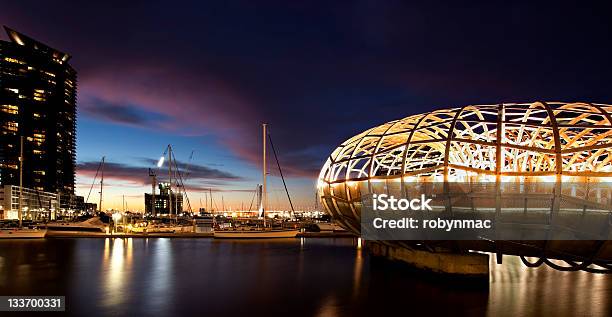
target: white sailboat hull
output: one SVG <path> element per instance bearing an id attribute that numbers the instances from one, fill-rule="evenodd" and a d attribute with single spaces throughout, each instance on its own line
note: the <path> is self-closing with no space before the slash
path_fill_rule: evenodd
<path id="1" fill-rule="evenodd" d="M 44 238 L 46 234 L 47 230 L 41 229 L 0 229 L 0 239 L 35 239 Z"/>
<path id="2" fill-rule="evenodd" d="M 157 226 L 155 227 L 149 227 L 145 228 L 147 233 L 189 233 L 193 232 L 193 226 Z M 141 231 L 144 232 L 146 231 Z"/>
<path id="3" fill-rule="evenodd" d="M 219 230 L 214 232 L 214 237 L 217 238 L 240 239 L 253 239 L 262 238 L 266 239 L 275 238 L 292 238 L 296 237 L 299 231 L 297 230 L 233 230 Z"/>
<path id="4" fill-rule="evenodd" d="M 106 233 L 107 229 L 106 225 L 97 217 L 95 217 L 79 222 L 54 222 L 46 224 L 46 228 L 50 231 L 54 233 L 59 232 L 87 232 L 102 233 Z"/>

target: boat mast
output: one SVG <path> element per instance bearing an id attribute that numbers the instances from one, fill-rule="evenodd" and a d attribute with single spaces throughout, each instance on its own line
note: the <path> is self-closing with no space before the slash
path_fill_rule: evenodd
<path id="1" fill-rule="evenodd" d="M 20 148 L 19 165 L 20 163 L 19 170 L 19 193 L 18 212 L 19 226 L 21 229 L 22 225 L 22 200 L 23 178 L 23 136 L 20 136 Z"/>
<path id="2" fill-rule="evenodd" d="M 262 203 L 262 210 L 263 222 L 264 228 L 266 225 L 266 214 L 267 202 L 267 186 L 266 182 L 267 174 L 266 154 L 267 124 L 263 122 L 262 126 L 263 134 L 262 133 L 263 139 L 263 161 L 262 163 L 263 167 L 262 171 L 263 175 L 262 174 L 263 178 Z"/>
<path id="3" fill-rule="evenodd" d="M 102 157 L 101 166 L 101 174 L 100 189 L 99 208 L 99 212 L 102 212 L 103 193 L 103 188 L 104 174 L 104 170 L 105 156 Z"/>
<path id="4" fill-rule="evenodd" d="M 169 216 L 171 219 L 172 213 L 172 185 L 172 155 L 171 153 L 172 149 L 170 143 L 168 146 L 168 165 L 169 185 L 168 191 L 169 201 L 169 207 L 168 205 L 169 211 Z"/>

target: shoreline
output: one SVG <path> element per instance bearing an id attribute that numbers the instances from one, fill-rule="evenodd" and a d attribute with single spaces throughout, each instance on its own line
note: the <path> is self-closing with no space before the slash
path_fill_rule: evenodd
<path id="1" fill-rule="evenodd" d="M 57 232 L 47 232 L 46 238 L 214 238 L 214 234 L 212 233 L 148 233 L 144 234 L 140 233 L 122 234 L 112 234 L 89 232 L 63 232 L 59 231 Z M 295 238 L 339 238 L 358 237 L 353 234 L 348 232 L 300 232 Z"/>

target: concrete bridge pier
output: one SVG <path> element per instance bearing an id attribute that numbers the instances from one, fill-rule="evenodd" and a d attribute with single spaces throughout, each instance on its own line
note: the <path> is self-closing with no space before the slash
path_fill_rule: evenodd
<path id="1" fill-rule="evenodd" d="M 388 245 L 375 241 L 367 241 L 366 245 L 371 255 L 385 257 L 392 260 L 396 260 L 404 262 L 418 269 L 453 277 L 470 278 L 489 281 L 489 255 L 478 253 L 467 253 L 433 252 L 410 249 Z"/>

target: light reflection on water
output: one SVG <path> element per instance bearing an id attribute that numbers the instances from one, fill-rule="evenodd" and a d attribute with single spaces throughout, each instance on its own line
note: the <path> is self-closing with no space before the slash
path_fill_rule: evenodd
<path id="1" fill-rule="evenodd" d="M 112 239 L 106 237 L 104 247 L 103 270 L 102 274 L 105 278 L 104 285 L 104 294 L 101 299 L 101 305 L 108 307 L 116 307 L 124 304 L 127 299 L 126 292 L 126 284 L 130 279 L 132 268 L 132 255 L 133 249 L 132 242 L 132 238 L 123 239 L 119 238 Z"/>
<path id="2" fill-rule="evenodd" d="M 169 296 L 171 296 L 171 289 L 173 288 L 172 271 L 172 260 L 173 260 L 169 238 L 161 238 L 148 247 L 153 249 L 150 257 L 152 268 L 151 274 L 148 278 L 144 291 L 145 295 L 149 299 L 149 304 L 154 311 L 159 312 L 163 312 L 165 307 L 167 308 Z"/>
<path id="3" fill-rule="evenodd" d="M 534 269 L 530 269 L 523 266 L 519 258 L 506 256 L 503 265 L 494 264 L 494 257 L 491 257 L 491 276 L 488 306 L 488 315 L 494 316 L 511 311 L 521 316 L 534 315 L 548 315 L 561 316 L 568 315 L 599 316 L 610 316 L 612 300 L 612 275 L 594 274 L 583 272 L 561 272 L 545 266 Z"/>
<path id="4" fill-rule="evenodd" d="M 357 247 L 355 251 L 355 257 L 353 273 L 353 296 L 356 300 L 360 294 L 362 282 L 361 281 L 363 274 L 363 264 L 364 260 L 362 254 L 363 250 L 361 247 L 361 242 L 360 238 L 357 242 Z"/>
<path id="5" fill-rule="evenodd" d="M 407 314 L 494 316 L 536 316 L 540 315 L 573 316 L 577 315 L 611 316 L 612 276 L 575 272 L 558 272 L 546 267 L 531 269 L 525 268 L 518 258 L 505 256 L 503 265 L 494 264 L 492 257 L 489 287 L 466 287 L 465 282 L 442 279 L 413 270 L 401 264 L 372 258 L 352 239 L 299 239 L 243 241 L 199 239 L 50 239 L 37 241 L 0 241 L 0 295 L 65 295 L 71 315 L 106 316 L 187 316 L 191 315 L 222 316 L 248 315 L 255 316 L 314 316 L 353 316 L 396 315 L 399 307 Z"/>

